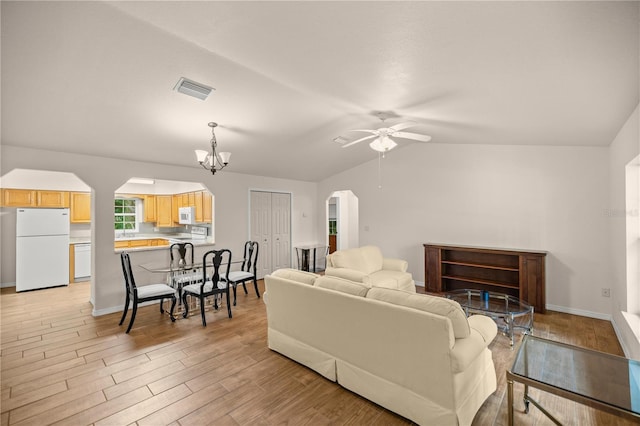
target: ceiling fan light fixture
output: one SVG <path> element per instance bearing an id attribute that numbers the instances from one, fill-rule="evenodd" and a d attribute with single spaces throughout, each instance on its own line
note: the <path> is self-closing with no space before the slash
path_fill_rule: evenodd
<path id="1" fill-rule="evenodd" d="M 374 150 L 380 152 L 386 152 L 396 147 L 398 145 L 392 139 L 385 135 L 386 136 L 381 136 L 373 141 L 368 145 Z"/>

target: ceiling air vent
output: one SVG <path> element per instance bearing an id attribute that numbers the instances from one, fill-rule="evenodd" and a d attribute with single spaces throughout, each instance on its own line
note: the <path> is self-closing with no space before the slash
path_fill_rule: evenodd
<path id="1" fill-rule="evenodd" d="M 212 88 L 182 77 L 175 86 L 174 89 L 181 93 L 203 100 L 205 100 L 214 88 Z"/>

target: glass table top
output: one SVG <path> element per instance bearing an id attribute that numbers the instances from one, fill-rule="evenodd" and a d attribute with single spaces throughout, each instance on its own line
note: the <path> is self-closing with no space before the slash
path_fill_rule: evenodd
<path id="1" fill-rule="evenodd" d="M 510 373 L 540 384 L 548 386 L 609 405 L 636 415 L 640 415 L 640 362 L 622 357 L 562 343 L 525 334 Z"/>
<path id="2" fill-rule="evenodd" d="M 509 315 L 530 313 L 532 309 L 530 305 L 522 301 L 515 297 L 504 294 L 492 292 L 488 292 L 489 296 L 489 300 L 483 300 L 480 290 L 468 289 L 462 289 L 460 290 L 453 290 L 445 293 L 446 297 L 456 301 L 464 308 L 481 312 L 485 312 L 497 314 Z"/>

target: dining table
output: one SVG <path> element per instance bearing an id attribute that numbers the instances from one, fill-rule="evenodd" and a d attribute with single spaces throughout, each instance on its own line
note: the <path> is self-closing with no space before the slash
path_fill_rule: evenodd
<path id="1" fill-rule="evenodd" d="M 202 261 L 196 261 L 192 263 L 185 263 L 175 260 L 169 263 L 165 262 L 148 262 L 137 265 L 148 272 L 157 273 L 162 273 L 167 274 L 167 284 L 176 289 L 180 296 L 182 292 L 182 288 L 185 284 L 189 284 L 197 282 L 201 282 L 201 277 L 203 265 Z M 231 261 L 231 265 L 237 264 L 241 264 L 243 260 Z M 182 309 L 182 300 L 179 298 L 177 309 Z M 226 269 L 226 263 L 219 266 Z M 211 266 L 208 263 L 207 267 Z"/>

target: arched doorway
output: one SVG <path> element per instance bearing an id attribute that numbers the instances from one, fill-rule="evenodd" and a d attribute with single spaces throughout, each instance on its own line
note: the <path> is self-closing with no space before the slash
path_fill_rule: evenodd
<path id="1" fill-rule="evenodd" d="M 330 252 L 341 249 L 354 248 L 359 246 L 359 222 L 358 199 L 352 191 L 348 190 L 334 191 L 326 200 L 326 231 Z"/>

